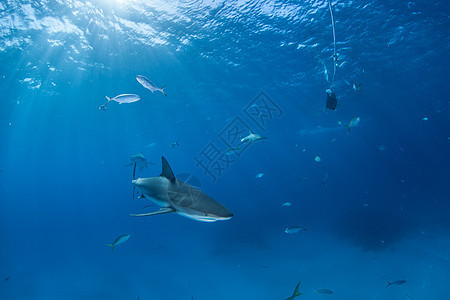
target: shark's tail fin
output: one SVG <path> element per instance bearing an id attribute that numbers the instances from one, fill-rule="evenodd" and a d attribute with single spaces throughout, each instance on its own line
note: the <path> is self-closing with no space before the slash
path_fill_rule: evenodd
<path id="1" fill-rule="evenodd" d="M 349 134 L 351 133 L 351 129 L 350 125 L 344 125 L 344 128 L 345 126 L 348 130 Z"/>
<path id="2" fill-rule="evenodd" d="M 286 299 L 287 300 L 292 300 L 297 297 L 301 295 L 302 295 L 304 294 L 299 291 L 299 287 L 301 282 L 299 282 L 296 287 L 292 296 Z"/>
<path id="3" fill-rule="evenodd" d="M 111 251 L 113 252 L 114 246 L 113 244 L 108 244 L 106 245 L 111 247 Z"/>
<path id="4" fill-rule="evenodd" d="M 105 96 L 107 100 L 108 100 L 106 104 L 99 107 L 99 110 L 104 110 L 102 111 L 106 110 L 107 103 L 108 104 L 111 100 L 112 99 L 107 96 Z"/>
<path id="5" fill-rule="evenodd" d="M 160 90 L 163 95 L 166 96 L 168 95 L 164 92 L 164 89 L 168 86 L 163 86 Z"/>

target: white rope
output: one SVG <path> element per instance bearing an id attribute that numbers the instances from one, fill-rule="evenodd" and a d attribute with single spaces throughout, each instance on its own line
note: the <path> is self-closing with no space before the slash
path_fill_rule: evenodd
<path id="1" fill-rule="evenodd" d="M 336 70 L 337 62 L 336 45 L 335 26 L 333 14 L 332 9 L 331 0 L 328 1 L 330 13 L 331 17 L 333 33 L 334 50 L 333 57 L 333 75 L 331 84 L 330 89 L 333 87 L 334 83 Z"/>

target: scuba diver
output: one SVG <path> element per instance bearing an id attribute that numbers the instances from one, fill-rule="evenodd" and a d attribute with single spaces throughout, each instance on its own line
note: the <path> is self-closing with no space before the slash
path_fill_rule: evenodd
<path id="1" fill-rule="evenodd" d="M 333 110 L 335 110 L 337 105 L 337 101 L 336 94 L 329 89 L 326 90 L 327 95 L 326 108 Z"/>

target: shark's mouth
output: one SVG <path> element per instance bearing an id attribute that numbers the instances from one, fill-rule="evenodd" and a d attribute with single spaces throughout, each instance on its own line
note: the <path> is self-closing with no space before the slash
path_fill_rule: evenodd
<path id="1" fill-rule="evenodd" d="M 195 220 L 205 222 L 212 222 L 226 220 L 230 219 L 233 216 L 226 217 L 211 215 L 204 215 L 190 214 L 183 212 L 179 211 L 175 212 L 185 217 Z"/>

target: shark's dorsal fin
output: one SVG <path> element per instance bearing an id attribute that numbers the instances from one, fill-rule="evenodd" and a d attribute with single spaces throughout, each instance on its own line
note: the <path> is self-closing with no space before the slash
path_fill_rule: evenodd
<path id="1" fill-rule="evenodd" d="M 162 173 L 159 175 L 165 177 L 171 181 L 171 182 L 175 182 L 175 177 L 168 162 L 167 161 L 163 155 L 162 158 Z"/>

